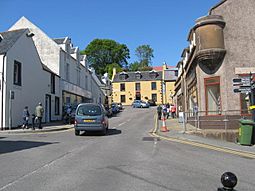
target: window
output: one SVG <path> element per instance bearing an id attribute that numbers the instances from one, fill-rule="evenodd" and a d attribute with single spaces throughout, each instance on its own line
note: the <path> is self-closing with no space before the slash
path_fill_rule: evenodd
<path id="1" fill-rule="evenodd" d="M 151 99 L 156 102 L 157 102 L 157 94 L 152 94 Z"/>
<path id="2" fill-rule="evenodd" d="M 140 91 L 140 83 L 135 83 L 135 89 L 136 91 Z"/>
<path id="3" fill-rule="evenodd" d="M 126 99 L 125 95 L 121 95 L 120 97 L 121 103 L 125 103 L 126 101 Z"/>
<path id="4" fill-rule="evenodd" d="M 69 77 L 70 70 L 69 72 L 70 68 L 70 66 L 67 62 L 66 64 L 66 72 L 65 70 L 66 74 L 66 80 L 69 81 L 70 81 L 70 75 Z"/>
<path id="5" fill-rule="evenodd" d="M 126 84 L 122 83 L 120 85 L 120 91 L 125 91 L 125 85 Z"/>
<path id="6" fill-rule="evenodd" d="M 142 75 L 141 76 L 141 72 L 136 72 L 135 75 L 136 80 L 137 79 L 141 79 Z"/>
<path id="7" fill-rule="evenodd" d="M 21 86 L 21 63 L 15 60 L 14 63 L 14 68 L 13 73 L 14 71 L 13 76 L 13 83 L 16 85 Z"/>
<path id="8" fill-rule="evenodd" d="M 60 104 L 59 97 L 55 97 L 55 115 L 59 115 L 60 114 L 60 110 L 59 107 L 60 109 Z"/>
<path id="9" fill-rule="evenodd" d="M 85 89 L 88 90 L 88 76 L 85 76 Z"/>
<path id="10" fill-rule="evenodd" d="M 77 69 L 77 85 L 80 86 L 80 69 Z"/>
<path id="11" fill-rule="evenodd" d="M 156 82 L 151 82 L 151 90 L 157 90 Z"/>
<path id="12" fill-rule="evenodd" d="M 205 79 L 205 84 L 206 102 L 206 111 L 207 115 L 216 115 L 221 114 L 221 106 L 220 89 L 220 78 L 218 77 L 212 77 L 214 78 L 209 78 Z"/>
<path id="13" fill-rule="evenodd" d="M 55 75 L 53 74 L 51 74 L 51 93 L 54 94 L 55 94 Z"/>

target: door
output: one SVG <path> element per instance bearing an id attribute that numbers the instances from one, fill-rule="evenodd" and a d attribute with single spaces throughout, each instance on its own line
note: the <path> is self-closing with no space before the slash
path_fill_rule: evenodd
<path id="1" fill-rule="evenodd" d="M 46 94 L 45 101 L 45 122 L 50 122 L 51 120 L 51 96 Z"/>

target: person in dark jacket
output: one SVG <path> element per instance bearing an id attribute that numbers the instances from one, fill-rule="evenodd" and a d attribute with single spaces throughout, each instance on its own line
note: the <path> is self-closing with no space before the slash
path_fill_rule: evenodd
<path id="1" fill-rule="evenodd" d="M 162 112 L 162 107 L 159 105 L 157 108 L 158 119 L 161 120 Z"/>
<path id="2" fill-rule="evenodd" d="M 24 108 L 22 118 L 23 116 L 23 123 L 22 128 L 25 129 L 25 128 L 28 129 L 29 116 L 30 116 L 28 109 L 28 106 L 24 106 L 26 107 Z"/>

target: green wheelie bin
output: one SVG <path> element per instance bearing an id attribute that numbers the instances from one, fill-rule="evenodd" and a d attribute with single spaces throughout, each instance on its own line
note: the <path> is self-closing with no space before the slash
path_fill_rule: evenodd
<path id="1" fill-rule="evenodd" d="M 242 145 L 252 145 L 252 139 L 253 129 L 255 125 L 255 122 L 254 122 L 251 120 L 244 119 L 240 119 L 239 122 L 240 122 L 239 133 L 239 143 Z"/>

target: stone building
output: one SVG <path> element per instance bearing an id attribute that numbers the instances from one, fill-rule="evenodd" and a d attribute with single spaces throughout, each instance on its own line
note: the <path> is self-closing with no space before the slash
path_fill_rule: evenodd
<path id="1" fill-rule="evenodd" d="M 233 123 L 227 128 L 238 128 L 238 119 L 242 116 L 250 116 L 248 109 L 249 103 L 247 93 L 234 93 L 233 88 L 233 78 L 244 77 L 250 78 L 250 73 L 255 72 L 255 65 L 254 61 L 255 57 L 255 45 L 254 40 L 255 26 L 253 19 L 255 16 L 255 0 L 223 0 L 210 9 L 208 15 L 202 17 L 197 19 L 193 28 L 191 28 L 187 39 L 189 46 L 184 49 L 181 55 L 181 61 L 177 63 L 178 73 L 178 77 L 175 86 L 175 98 L 177 102 L 179 110 L 193 114 L 194 108 L 198 108 L 201 117 L 205 119 L 219 119 L 222 123 L 209 124 L 209 120 L 204 126 L 201 122 L 201 128 L 222 128 L 224 125 L 223 119 L 226 119 L 226 116 L 231 116 Z"/>

